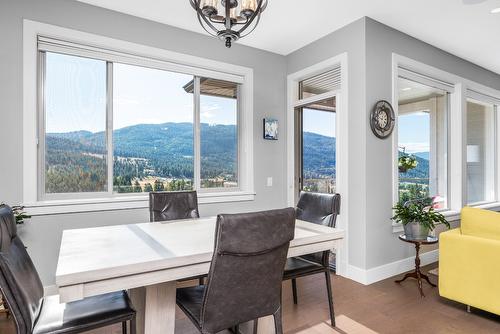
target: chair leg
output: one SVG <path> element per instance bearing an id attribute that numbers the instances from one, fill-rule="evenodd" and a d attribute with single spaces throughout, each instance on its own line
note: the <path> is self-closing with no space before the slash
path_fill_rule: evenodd
<path id="1" fill-rule="evenodd" d="M 332 289 L 330 275 L 330 271 L 327 269 L 325 272 L 326 283 L 328 296 L 329 307 L 331 323 L 331 326 L 334 327 L 336 326 L 335 321 L 335 317 L 333 299 Z"/>
<path id="2" fill-rule="evenodd" d="M 124 321 L 122 323 L 122 334 L 127 334 L 127 323 L 128 322 Z"/>
<path id="3" fill-rule="evenodd" d="M 204 279 L 205 278 L 201 277 L 199 279 L 199 285 L 204 285 Z"/>
<path id="4" fill-rule="evenodd" d="M 136 318 L 134 315 L 130 321 L 130 330 L 129 334 L 136 334 Z"/>
<path id="5" fill-rule="evenodd" d="M 259 319 L 255 319 L 254 322 L 253 330 L 253 334 L 257 334 L 258 332 L 258 323 Z"/>
<path id="6" fill-rule="evenodd" d="M 277 311 L 273 314 L 275 326 L 275 333 L 278 334 L 283 334 L 282 321 L 282 311 L 281 306 L 280 306 Z"/>
<path id="7" fill-rule="evenodd" d="M 296 279 L 294 278 L 290 281 L 292 282 L 292 286 L 293 300 L 294 304 L 297 304 L 297 292 Z"/>

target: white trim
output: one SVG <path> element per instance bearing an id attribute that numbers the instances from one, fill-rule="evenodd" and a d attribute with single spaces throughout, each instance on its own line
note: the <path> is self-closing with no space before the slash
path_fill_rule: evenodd
<path id="1" fill-rule="evenodd" d="M 365 285 L 369 285 L 374 283 L 403 273 L 414 269 L 415 265 L 415 256 L 410 257 L 366 270 L 353 266 L 348 267 L 349 278 Z M 421 266 L 423 266 L 437 262 L 438 260 L 439 251 L 437 249 L 420 254 Z"/>
<path id="2" fill-rule="evenodd" d="M 41 201 L 30 203 L 25 203 L 25 208 L 27 213 L 33 216 L 52 215 L 74 213 L 108 211 L 134 209 L 147 209 L 149 206 L 149 198 L 147 194 L 139 196 L 131 196 L 104 198 L 83 199 L 73 200 L 61 200 Z M 198 193 L 198 203 L 201 205 L 205 204 L 250 201 L 254 200 L 256 193 L 244 192 L 240 191 L 238 192 Z"/>
<path id="3" fill-rule="evenodd" d="M 302 104 L 306 101 L 314 101 L 318 99 L 318 96 L 305 99 L 299 101 L 298 96 L 298 84 L 300 81 L 321 73 L 340 65 L 341 69 L 341 89 L 333 92 L 322 94 L 320 98 L 336 96 L 337 100 L 336 126 L 337 150 L 337 175 L 341 175 L 336 180 L 337 191 L 342 194 L 342 209 L 337 222 L 338 227 L 345 230 L 345 246 L 341 249 L 337 250 L 337 274 L 344 276 L 348 275 L 347 269 L 348 267 L 348 203 L 349 199 L 348 190 L 348 156 L 349 152 L 348 145 L 348 133 L 349 129 L 348 124 L 349 115 L 348 102 L 348 56 L 346 52 L 291 74 L 287 78 L 287 111 L 286 115 L 287 139 L 287 179 L 286 183 L 287 203 L 291 206 L 295 206 L 295 113 L 295 107 Z"/>
<path id="4" fill-rule="evenodd" d="M 419 76 L 418 81 L 427 79 L 429 85 L 450 91 L 449 129 L 448 161 L 448 207 L 451 212 L 459 212 L 466 203 L 466 137 L 466 97 L 469 95 L 486 97 L 490 101 L 497 105 L 500 103 L 500 91 L 483 85 L 406 57 L 393 53 L 392 57 L 393 85 L 392 102 L 397 119 L 398 111 L 398 79 L 400 68 L 407 76 Z M 398 202 L 398 180 L 399 176 L 397 162 L 397 152 L 398 140 L 397 129 L 398 125 L 396 121 L 393 137 L 393 203 Z M 500 145 L 496 146 L 496 158 L 500 160 Z M 500 186 L 497 182 L 496 189 L 496 199 L 499 195 Z M 495 171 L 497 180 L 499 173 L 499 166 L 497 165 Z M 398 224 L 393 224 L 394 231 L 398 228 Z M 496 203 L 490 203 L 494 208 Z"/>
<path id="5" fill-rule="evenodd" d="M 59 294 L 59 290 L 57 286 L 55 285 L 47 285 L 49 286 L 44 286 L 44 295 L 45 297 L 50 296 L 57 295 Z"/>
<path id="6" fill-rule="evenodd" d="M 29 208 L 38 208 L 32 211 L 36 214 L 65 213 L 70 212 L 68 207 L 73 209 L 82 204 L 77 200 L 70 201 L 75 205 L 57 209 L 48 202 L 38 202 L 37 185 L 38 174 L 37 167 L 37 145 L 38 141 L 37 126 L 37 40 L 39 35 L 64 40 L 72 41 L 90 46 L 100 47 L 129 55 L 127 62 L 137 64 L 152 63 L 160 68 L 175 70 L 190 68 L 190 71 L 200 76 L 206 76 L 243 83 L 241 101 L 242 106 L 240 132 L 239 190 L 232 192 L 230 196 L 221 195 L 220 190 L 209 193 L 200 194 L 200 203 L 211 203 L 240 200 L 253 200 L 255 195 L 254 190 L 253 159 L 253 69 L 147 46 L 61 27 L 28 20 L 23 20 L 23 202 Z M 143 204 L 133 204 L 129 197 L 118 198 L 112 205 L 102 205 L 102 199 L 95 199 L 87 202 L 89 210 L 79 209 L 85 211 L 122 209 L 143 207 Z M 48 209 L 41 209 L 46 205 Z"/>

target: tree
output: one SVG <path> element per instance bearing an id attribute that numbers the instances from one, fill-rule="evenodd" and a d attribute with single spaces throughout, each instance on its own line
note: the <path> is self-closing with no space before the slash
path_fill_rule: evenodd
<path id="1" fill-rule="evenodd" d="M 153 187 L 154 191 L 164 191 L 165 189 L 163 182 L 157 179 L 158 180 L 155 180 Z"/>
<path id="2" fill-rule="evenodd" d="M 133 192 L 142 192 L 142 188 L 139 182 L 137 181 L 139 180 L 135 180 L 133 187 Z"/>
<path id="3" fill-rule="evenodd" d="M 153 190 L 153 188 L 151 184 L 150 183 L 146 183 L 144 186 L 144 192 L 152 192 Z"/>

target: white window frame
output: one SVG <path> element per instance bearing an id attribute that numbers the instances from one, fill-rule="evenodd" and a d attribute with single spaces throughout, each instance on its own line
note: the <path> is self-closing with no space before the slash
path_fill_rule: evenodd
<path id="1" fill-rule="evenodd" d="M 408 70 L 420 76 L 419 82 L 425 81 L 425 77 L 432 78 L 434 83 L 441 81 L 445 87 L 453 86 L 453 92 L 450 93 L 448 119 L 448 210 L 442 212 L 450 222 L 459 220 L 461 210 L 467 203 L 466 172 L 466 100 L 472 93 L 488 97 L 497 107 L 498 113 L 500 102 L 500 91 L 448 72 L 442 70 L 407 57 L 394 53 L 392 53 L 392 64 L 393 90 L 392 103 L 397 119 L 398 113 L 398 79 L 400 75 L 400 67 Z M 398 182 L 399 178 L 397 158 L 398 142 L 398 125 L 396 121 L 392 138 L 393 142 L 393 202 L 397 203 L 399 198 L 398 191 Z M 496 181 L 495 188 L 496 193 L 494 202 L 481 203 L 473 206 L 481 208 L 500 210 L 500 184 Z M 495 141 L 496 145 L 495 150 L 495 180 L 499 180 L 500 170 L 500 136 L 497 132 Z M 401 224 L 393 223 L 393 233 L 400 233 L 403 229 Z M 500 117 L 496 117 L 496 128 L 500 130 Z"/>
<path id="2" fill-rule="evenodd" d="M 295 179 L 295 112 L 296 108 L 313 102 L 327 98 L 335 97 L 337 106 L 336 119 L 336 153 L 337 157 L 336 174 L 336 186 L 337 192 L 342 194 L 342 208 L 349 208 L 348 177 L 349 173 L 348 162 L 349 156 L 348 141 L 348 95 L 348 56 L 346 52 L 338 55 L 287 76 L 287 111 L 286 115 L 287 131 L 287 202 L 289 206 L 295 206 L 295 195 L 297 191 Z M 340 89 L 300 100 L 298 94 L 300 81 L 325 72 L 341 65 L 341 78 Z M 346 246 L 336 250 L 337 266 L 337 274 L 343 276 L 347 276 L 348 252 L 348 247 Z M 349 236 L 348 225 L 348 209 L 341 209 L 341 213 L 338 218 L 337 222 L 337 226 L 345 231 L 345 235 L 343 244 L 348 245 Z"/>
<path id="3" fill-rule="evenodd" d="M 499 112 L 500 100 L 482 93 L 467 89 L 465 99 L 466 100 L 465 105 L 466 113 L 465 120 L 467 123 L 467 100 L 470 99 L 477 102 L 489 104 L 493 106 L 493 123 L 491 128 L 493 137 L 492 144 L 493 157 L 487 157 L 493 165 L 493 170 L 489 170 L 486 172 L 490 175 L 486 178 L 493 179 L 493 184 L 492 188 L 493 194 L 493 200 L 486 200 L 477 202 L 467 203 L 467 205 L 476 207 L 483 206 L 488 206 L 495 203 L 499 203 L 500 189 L 499 190 L 498 180 L 500 172 L 499 167 L 499 156 L 500 152 L 499 147 L 499 134 L 498 132 L 500 128 Z M 467 177 L 467 166 L 466 164 L 465 177 Z M 465 197 L 467 194 L 467 187 L 465 190 Z M 468 158 L 465 154 L 465 160 Z M 466 139 L 467 141 L 467 134 L 465 134 Z M 467 197 L 465 202 L 468 202 Z M 465 128 L 468 127 L 466 123 Z M 467 186 L 467 179 L 466 181 L 465 180 Z"/>
<path id="4" fill-rule="evenodd" d="M 37 39 L 42 36 L 68 42 L 67 49 L 72 50 L 71 42 L 88 46 L 84 52 L 93 59 L 98 52 L 104 52 L 107 59 L 129 64 L 189 74 L 200 77 L 207 77 L 239 83 L 238 142 L 238 188 L 233 190 L 217 189 L 212 191 L 203 189 L 199 194 L 199 204 L 241 201 L 249 201 L 255 199 L 253 172 L 253 69 L 179 53 L 74 30 L 28 20 L 24 20 L 23 25 L 23 191 L 23 203 L 32 215 L 37 215 L 123 209 L 148 208 L 148 194 L 107 195 L 103 197 L 81 198 L 60 198 L 52 200 L 40 200 L 38 189 L 40 185 L 38 166 L 38 116 L 37 107 L 39 102 L 37 76 L 39 63 Z M 59 46 L 54 47 L 55 52 L 63 50 L 65 46 L 63 41 Z"/>
<path id="5" fill-rule="evenodd" d="M 398 65 L 397 72 L 397 77 L 394 83 L 394 90 L 398 95 L 397 97 L 394 97 L 393 108 L 398 121 L 399 111 L 399 79 L 402 78 L 417 83 L 442 90 L 447 93 L 446 105 L 447 109 L 446 122 L 446 142 L 447 146 L 446 169 L 445 173 L 446 181 L 446 188 L 447 208 L 443 209 L 442 212 L 449 211 L 450 205 L 450 186 L 449 182 L 450 166 L 449 149 L 450 151 L 450 121 L 451 107 L 450 102 L 455 92 L 454 84 L 450 84 L 443 81 L 426 76 Z M 429 176 L 430 180 L 434 179 L 439 181 L 438 176 L 438 168 L 435 155 L 437 150 L 437 115 L 435 109 L 429 108 L 430 126 L 430 143 Z M 398 167 L 399 145 L 398 122 L 397 120 L 393 134 L 393 140 L 396 144 L 396 151 L 392 153 L 396 170 L 395 176 L 396 180 L 393 184 L 393 203 L 399 202 L 399 174 Z M 426 105 L 423 109 L 427 109 Z"/>

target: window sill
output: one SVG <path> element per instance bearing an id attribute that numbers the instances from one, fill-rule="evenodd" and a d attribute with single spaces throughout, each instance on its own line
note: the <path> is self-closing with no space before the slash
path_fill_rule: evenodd
<path id="1" fill-rule="evenodd" d="M 128 196 L 108 198 L 83 199 L 73 200 L 60 200 L 42 201 L 31 203 L 24 203 L 25 209 L 27 213 L 33 216 L 51 215 L 77 213 L 120 210 L 137 209 L 147 209 L 149 206 L 149 196 L 145 194 L 138 196 Z M 198 192 L 198 201 L 201 205 L 206 204 L 232 202 L 251 201 L 255 199 L 255 192 L 235 191 L 233 192 L 216 192 L 208 193 Z"/>
<path id="2" fill-rule="evenodd" d="M 444 215 L 448 222 L 452 222 L 457 221 L 460 219 L 460 211 L 448 210 L 446 211 L 440 212 Z M 404 229 L 401 223 L 393 223 L 392 225 L 393 229 L 393 233 L 398 234 L 404 232 Z M 500 205 L 500 203 L 497 203 L 497 205 Z"/>

